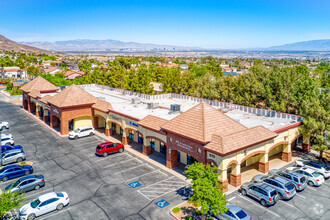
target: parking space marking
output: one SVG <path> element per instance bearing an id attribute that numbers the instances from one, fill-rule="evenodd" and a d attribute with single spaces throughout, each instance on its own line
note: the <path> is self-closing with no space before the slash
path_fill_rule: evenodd
<path id="1" fill-rule="evenodd" d="M 278 202 L 280 202 L 289 206 L 293 208 L 294 206 L 289 204 L 288 202 L 285 202 L 281 200 Z"/>
<path id="2" fill-rule="evenodd" d="M 233 197 L 227 200 L 230 201 L 236 198 L 236 196 Z"/>
<path id="3" fill-rule="evenodd" d="M 138 176 L 130 179 L 128 180 L 125 181 L 128 182 L 141 177 L 147 175 L 152 174 L 150 173 L 158 172 L 158 170 L 154 170 L 154 171 L 149 172 Z"/>
<path id="4" fill-rule="evenodd" d="M 311 187 L 309 187 L 307 188 L 313 191 L 317 191 L 317 190 Z"/>
<path id="5" fill-rule="evenodd" d="M 163 172 L 159 170 L 158 171 L 158 172 L 166 176 L 169 176 Z"/>
<path id="6" fill-rule="evenodd" d="M 58 214 L 61 213 L 66 212 L 64 211 L 69 211 L 71 207 L 64 207 L 64 209 L 60 211 L 55 210 L 50 213 L 53 213 L 49 215 L 45 214 L 46 215 L 48 216 L 45 216 L 39 219 L 40 220 L 48 219 L 48 218 Z"/>
<path id="7" fill-rule="evenodd" d="M 108 166 L 103 166 L 103 168 L 107 168 L 118 165 L 119 164 L 128 162 L 134 160 L 136 160 L 136 158 L 131 158 L 131 159 L 120 162 L 114 164 L 106 165 Z"/>
<path id="8" fill-rule="evenodd" d="M 44 194 L 44 193 L 49 191 L 53 191 L 55 189 L 50 188 L 52 189 L 40 190 L 39 190 L 32 194 L 26 194 L 26 198 L 34 197 L 39 194 L 41 193 Z"/>
<path id="9" fill-rule="evenodd" d="M 305 199 L 307 198 L 298 194 L 296 194 L 296 195 Z"/>
<path id="10" fill-rule="evenodd" d="M 114 173 L 114 175 L 116 175 L 130 170 L 135 169 L 144 165 L 147 165 L 145 164 L 141 164 L 141 165 L 129 168 L 119 172 Z"/>
<path id="11" fill-rule="evenodd" d="M 167 180 L 175 177 L 176 176 L 172 176 L 168 178 L 163 180 L 156 183 L 154 183 L 146 187 L 145 188 L 155 185 L 161 182 L 163 182 Z"/>
<path id="12" fill-rule="evenodd" d="M 281 217 L 279 215 L 273 212 L 258 204 L 252 200 L 250 200 L 240 195 L 238 195 L 239 197 L 257 206 L 261 208 L 274 215 L 278 217 Z"/>

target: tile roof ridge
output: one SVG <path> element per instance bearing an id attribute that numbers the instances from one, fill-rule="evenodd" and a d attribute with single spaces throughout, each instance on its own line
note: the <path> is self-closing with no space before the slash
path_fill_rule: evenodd
<path id="1" fill-rule="evenodd" d="M 205 104 L 207 103 L 203 102 L 202 103 L 202 120 L 203 124 L 202 122 L 203 130 L 203 141 L 205 141 L 206 137 L 205 136 L 206 132 L 205 119 Z"/>

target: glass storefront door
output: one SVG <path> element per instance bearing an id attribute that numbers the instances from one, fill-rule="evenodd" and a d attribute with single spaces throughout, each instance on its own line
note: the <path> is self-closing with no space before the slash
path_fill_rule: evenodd
<path id="1" fill-rule="evenodd" d="M 191 156 L 192 155 L 187 154 L 187 164 L 190 165 L 194 163 L 195 161 L 196 163 L 196 159 Z"/>
<path id="2" fill-rule="evenodd" d="M 116 124 L 115 123 L 111 123 L 113 134 L 116 134 Z"/>
<path id="3" fill-rule="evenodd" d="M 155 150 L 155 140 L 153 139 L 150 140 L 150 145 L 153 150 Z"/>

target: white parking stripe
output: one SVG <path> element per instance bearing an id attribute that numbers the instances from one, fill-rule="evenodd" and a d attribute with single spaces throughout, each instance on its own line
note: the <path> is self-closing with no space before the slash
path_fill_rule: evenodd
<path id="1" fill-rule="evenodd" d="M 236 196 L 233 197 L 227 200 L 230 201 L 236 198 Z"/>
<path id="2" fill-rule="evenodd" d="M 156 169 L 155 171 L 149 172 L 136 177 L 132 178 L 128 180 L 125 181 L 128 182 L 129 182 L 133 180 L 134 179 L 140 178 L 140 177 L 151 174 L 151 173 L 158 172 Z"/>
<path id="3" fill-rule="evenodd" d="M 130 170 L 135 169 L 144 165 L 146 164 L 141 164 L 141 165 L 129 168 L 119 172 L 114 173 L 114 175 L 122 173 Z"/>
<path id="4" fill-rule="evenodd" d="M 313 191 L 317 191 L 317 190 L 311 187 L 309 187 L 307 188 Z"/>
<path id="5" fill-rule="evenodd" d="M 107 168 L 118 165 L 119 164 L 128 162 L 134 160 L 136 160 L 136 158 L 131 158 L 131 159 L 117 163 L 108 165 L 107 166 L 103 166 L 103 168 Z"/>
<path id="6" fill-rule="evenodd" d="M 278 202 L 280 202 L 289 206 L 293 208 L 294 206 L 289 204 L 288 202 L 285 202 L 281 200 Z"/>
<path id="7" fill-rule="evenodd" d="M 166 176 L 169 176 L 163 172 L 158 170 L 158 172 Z"/>
<path id="8" fill-rule="evenodd" d="M 169 179 L 174 178 L 174 176 L 172 176 L 168 178 L 158 182 L 154 183 L 139 190 L 139 191 L 146 188 L 157 184 L 161 182 L 163 182 Z"/>
<path id="9" fill-rule="evenodd" d="M 296 195 L 305 199 L 306 199 L 306 197 L 299 195 L 301 194 L 296 194 Z"/>
<path id="10" fill-rule="evenodd" d="M 273 212 L 258 204 L 252 200 L 250 200 L 240 195 L 237 195 L 240 197 L 245 200 L 250 202 L 250 203 L 254 204 L 259 207 L 274 215 L 278 217 L 280 217 L 280 216 Z"/>
<path id="11" fill-rule="evenodd" d="M 26 198 L 35 197 L 39 197 L 36 195 L 40 194 L 44 194 L 46 192 L 52 191 L 55 189 L 51 188 L 49 189 L 41 190 L 37 190 L 35 193 L 31 194 L 25 194 L 26 196 Z"/>

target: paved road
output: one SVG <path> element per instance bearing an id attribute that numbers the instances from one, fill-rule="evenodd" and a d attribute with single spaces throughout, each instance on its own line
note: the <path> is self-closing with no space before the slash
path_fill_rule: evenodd
<path id="1" fill-rule="evenodd" d="M 29 161 L 33 161 L 35 174 L 44 174 L 46 182 L 46 186 L 37 191 L 26 192 L 26 202 L 30 202 L 35 198 L 43 194 L 54 191 L 66 191 L 70 197 L 70 205 L 59 212 L 54 212 L 40 217 L 39 219 L 123 219 L 171 219 L 169 209 L 181 202 L 187 198 L 181 195 L 186 183 L 178 178 L 127 152 L 109 155 L 105 158 L 94 155 L 96 145 L 104 141 L 100 137 L 94 136 L 71 141 L 65 138 L 61 138 L 27 114 L 19 107 L 7 102 L 0 101 L 0 121 L 6 121 L 10 122 L 10 129 L 4 133 L 11 133 L 15 139 L 15 144 L 22 145 Z M 170 203 L 168 207 L 160 208 L 154 204 L 163 199 Z M 133 189 L 128 184 L 137 181 L 142 185 Z M 0 184 L 1 188 L 13 182 L 13 180 Z"/>

